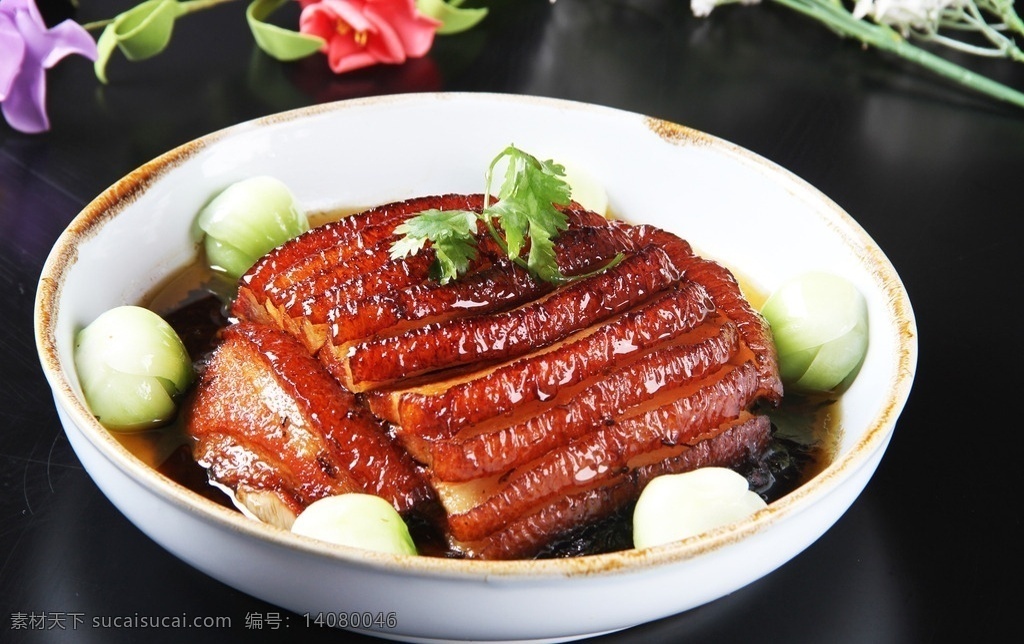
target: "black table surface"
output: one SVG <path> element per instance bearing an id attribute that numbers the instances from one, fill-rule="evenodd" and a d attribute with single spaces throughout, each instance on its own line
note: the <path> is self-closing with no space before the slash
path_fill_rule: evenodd
<path id="1" fill-rule="evenodd" d="M 429 91 L 478 91 L 550 96 L 621 108 L 688 125 L 750 149 L 794 172 L 830 196 L 862 225 L 891 259 L 910 293 L 919 325 L 920 354 L 915 385 L 884 459 L 859 500 L 823 537 L 789 563 L 755 583 L 696 610 L 600 638 L 609 642 L 713 641 L 846 642 L 989 641 L 1019 622 L 1022 517 L 1019 486 L 1021 429 L 1003 414 L 1022 359 L 1018 330 L 1021 288 L 1019 224 L 1024 166 L 1024 111 L 977 98 L 892 58 L 870 51 L 778 6 L 720 7 L 707 19 L 694 19 L 685 0 L 508 0 L 489 3 L 492 14 L 473 32 L 438 38 L 428 57 L 335 77 L 320 57 L 289 64 L 276 63 L 254 49 L 240 4 L 232 3 L 180 21 L 168 51 L 137 64 L 114 58 L 107 87 L 97 83 L 85 58 L 68 58 L 48 73 L 51 132 L 24 136 L 0 121 L 0 419 L 0 641 L 205 642 L 293 637 L 319 641 L 371 639 L 313 627 L 268 628 L 281 610 L 211 579 L 163 551 L 114 509 L 83 470 L 62 432 L 34 348 L 32 311 L 38 275 L 52 244 L 71 219 L 99 192 L 140 164 L 168 149 L 225 126 L 290 108 L 369 95 Z M 93 620 L 135 615 L 228 617 L 228 629 L 101 628 Z M 128 0 L 81 0 L 78 20 L 106 18 L 132 4 Z M 1024 88 L 1021 68 L 999 60 L 975 68 Z M 982 449 L 981 439 L 998 438 L 992 450 Z M 16 629 L 30 615 L 47 619 Z"/>

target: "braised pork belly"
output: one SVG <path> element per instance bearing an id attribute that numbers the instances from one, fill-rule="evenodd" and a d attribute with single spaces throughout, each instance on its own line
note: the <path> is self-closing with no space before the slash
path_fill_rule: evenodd
<path id="1" fill-rule="evenodd" d="M 735 467 L 756 458 L 768 446 L 770 427 L 764 412 L 783 396 L 769 327 L 743 296 L 733 275 L 719 264 L 695 255 L 687 241 L 658 228 L 613 221 L 575 206 L 565 209 L 571 226 L 554 240 L 559 270 L 574 279 L 558 286 L 535 279 L 482 237 L 467 276 L 442 284 L 431 276 L 432 250 L 397 260 L 389 253 L 397 224 L 426 209 L 481 211 L 481 195 L 445 195 L 389 204 L 318 227 L 270 252 L 243 277 L 231 312 L 236 319 L 203 372 L 186 420 L 196 458 L 213 480 L 260 518 L 283 525 L 315 499 L 348 491 L 365 491 L 387 498 L 400 512 L 431 520 L 455 556 L 491 559 L 529 558 L 569 532 L 628 507 L 652 477 L 712 465 Z"/>

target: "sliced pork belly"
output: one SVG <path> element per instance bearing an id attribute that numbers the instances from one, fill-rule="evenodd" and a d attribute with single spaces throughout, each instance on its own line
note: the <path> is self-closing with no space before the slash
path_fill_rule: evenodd
<path id="1" fill-rule="evenodd" d="M 317 301 L 316 306 L 323 310 L 310 310 L 309 317 L 315 319 L 323 313 L 330 329 L 332 345 L 337 345 L 434 322 L 506 310 L 536 299 L 552 291 L 555 285 L 534 279 L 529 273 L 506 258 L 497 258 L 490 264 L 444 285 L 432 279 L 416 285 L 366 297 L 345 297 L 340 293 L 331 293 Z M 598 225 L 587 225 L 562 232 L 556 252 L 559 268 L 564 275 L 573 276 L 595 270 L 615 258 L 629 244 L 620 230 L 605 223 Z"/>
<path id="2" fill-rule="evenodd" d="M 212 481 L 235 492 L 239 502 L 248 497 L 259 498 L 261 507 L 266 507 L 273 496 L 282 507 L 274 510 L 279 517 L 293 515 L 318 498 L 348 492 L 366 492 L 384 497 L 403 513 L 427 503 L 434 494 L 409 456 L 393 444 L 385 425 L 354 402 L 353 396 L 338 385 L 294 338 L 267 325 L 242 323 L 228 327 L 219 346 L 203 371 L 193 402 L 187 407 L 186 430 L 194 440 L 193 458 L 208 469 Z M 259 515 L 261 508 L 248 508 Z"/>
<path id="3" fill-rule="evenodd" d="M 395 226 L 409 217 L 427 209 L 452 210 L 461 209 L 479 211 L 483 202 L 483 195 L 443 195 L 417 198 L 379 206 L 315 228 L 312 234 L 308 233 L 295 238 L 269 253 L 252 267 L 241 280 L 238 305 L 245 305 L 252 301 L 261 306 L 268 296 L 279 290 L 293 286 L 349 259 L 364 253 L 366 249 L 374 247 L 382 240 L 392 237 Z"/>
<path id="4" fill-rule="evenodd" d="M 330 372 L 352 391 L 366 391 L 432 372 L 477 363 L 488 364 L 523 355 L 558 341 L 638 305 L 651 294 L 662 290 L 679 280 L 683 271 L 662 248 L 647 246 L 613 267 L 590 278 L 571 283 L 536 301 L 511 310 L 488 316 L 472 316 L 415 328 L 393 336 L 378 337 L 330 348 L 332 352 L 323 356 Z"/>
<path id="5" fill-rule="evenodd" d="M 310 336 L 298 335 L 308 344 L 324 337 L 323 329 L 305 329 L 300 321 L 292 322 L 286 317 L 282 302 L 286 302 L 286 292 L 336 267 L 356 266 L 359 258 L 369 256 L 372 262 L 382 263 L 388 259 L 377 251 L 383 242 L 394 238 L 394 228 L 407 218 L 427 209 L 455 210 L 462 209 L 479 210 L 483 201 L 483 195 L 443 195 L 417 198 L 383 205 L 316 227 L 276 248 L 255 263 L 239 281 L 238 295 L 232 306 L 232 314 L 238 318 L 277 326 L 293 332 L 307 330 Z"/>
<path id="6" fill-rule="evenodd" d="M 548 406 L 540 413 L 529 416 L 521 422 L 490 431 L 467 432 L 450 440 L 428 442 L 425 449 L 433 474 L 440 480 L 458 482 L 510 471 L 514 467 L 534 460 L 556 448 L 562 447 L 631 409 L 669 396 L 678 396 L 681 387 L 721 368 L 736 353 L 738 339 L 733 325 L 719 327 L 718 333 L 693 344 L 672 344 L 649 353 L 599 379 L 564 403 Z"/>
<path id="7" fill-rule="evenodd" d="M 396 424 L 404 436 L 413 435 L 428 439 L 450 438 L 460 429 L 538 403 L 548 403 L 572 388 L 600 376 L 659 345 L 696 329 L 714 314 L 714 306 L 700 284 L 688 283 L 666 291 L 648 302 L 603 324 L 591 327 L 566 341 L 490 370 L 476 371 L 471 376 L 433 383 L 418 388 L 370 392 L 367 397 L 370 407 L 376 414 Z"/>
<path id="8" fill-rule="evenodd" d="M 485 537 L 474 541 L 451 540 L 453 549 L 465 557 L 483 559 L 518 559 L 534 557 L 550 543 L 589 523 L 604 519 L 630 506 L 650 480 L 659 475 L 680 473 L 711 466 L 738 468 L 752 461 L 767 448 L 770 440 L 770 423 L 766 416 L 752 416 L 735 423 L 715 437 L 690 446 L 681 446 L 662 460 L 617 475 L 598 486 L 582 487 L 577 491 L 558 497 L 527 515 L 505 524 Z"/>
<path id="9" fill-rule="evenodd" d="M 194 428 L 198 454 L 215 478 L 264 506 L 269 491 L 295 512 L 319 495 L 355 489 L 376 490 L 402 511 L 436 503 L 442 512 L 436 524 L 457 556 L 488 558 L 533 556 L 566 532 L 629 506 L 652 476 L 708 465 L 733 465 L 764 449 L 770 427 L 758 407 L 777 404 L 783 394 L 770 329 L 744 298 L 733 275 L 721 265 L 696 256 L 687 242 L 657 227 L 610 221 L 574 206 L 566 210 L 571 227 L 556 238 L 555 251 L 562 273 L 580 278 L 558 286 L 540 282 L 505 258 L 485 239 L 468 275 L 442 285 L 429 277 L 430 246 L 414 257 L 395 260 L 389 254 L 396 224 L 424 209 L 480 209 L 482 196 L 445 195 L 384 206 L 308 232 L 269 254 L 244 277 L 232 312 L 245 322 L 229 332 L 217 357 L 261 363 L 259 367 L 214 366 L 201 384 Z M 297 408 L 306 403 L 309 381 L 320 391 L 298 415 L 300 430 L 287 440 L 273 436 L 273 413 L 248 420 L 229 401 L 240 396 L 249 404 L 269 408 L 253 384 L 300 362 L 276 382 L 291 393 L 281 397 Z M 374 454 L 365 467 L 338 467 L 337 449 L 354 441 L 370 441 L 348 456 Z M 261 345 L 272 340 L 288 347 L 289 360 L 267 361 Z M 321 428 L 317 423 L 340 416 L 347 421 Z"/>
<path id="10" fill-rule="evenodd" d="M 237 318 L 277 326 L 300 338 L 313 354 L 325 344 L 335 323 L 334 309 L 351 307 L 354 302 L 429 283 L 433 254 L 429 248 L 409 258 L 398 260 L 390 259 L 390 246 L 396 239 L 394 228 L 410 217 L 428 209 L 481 211 L 484 195 L 444 195 L 413 199 L 377 207 L 318 227 L 284 244 L 259 260 L 240 280 L 239 291 L 232 312 Z M 579 233 L 587 227 L 607 224 L 603 217 L 574 205 L 565 210 L 569 223 L 577 228 L 567 239 L 579 239 L 575 246 L 593 248 L 589 254 L 601 259 L 601 244 L 594 244 L 593 236 Z M 499 257 L 499 247 L 482 231 L 478 237 L 478 256 L 471 267 L 474 272 L 488 269 Z M 563 268 L 571 275 L 589 253 L 575 253 Z M 529 299 L 534 293 L 526 293 L 520 299 Z M 449 310 L 458 313 L 458 306 Z"/>
<path id="11" fill-rule="evenodd" d="M 751 364 L 730 371 L 715 383 L 698 389 L 663 406 L 639 415 L 603 423 L 586 434 L 518 468 L 497 476 L 460 483 L 434 481 L 449 516 L 449 527 L 453 538 L 461 541 L 482 538 L 514 518 L 525 516 L 552 499 L 591 487 L 635 468 L 661 449 L 678 445 L 694 445 L 716 435 L 739 417 L 752 402 L 758 384 Z"/>

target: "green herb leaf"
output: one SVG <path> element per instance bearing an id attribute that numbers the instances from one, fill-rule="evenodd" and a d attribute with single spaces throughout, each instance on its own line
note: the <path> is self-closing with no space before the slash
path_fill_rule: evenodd
<path id="1" fill-rule="evenodd" d="M 564 180 L 564 167 L 552 161 L 542 161 L 510 145 L 492 162 L 491 171 L 503 159 L 508 158 L 504 181 L 498 194 L 499 202 L 486 208 L 483 216 L 495 219 L 504 232 L 509 256 L 514 259 L 520 257 L 527 240 L 531 243 L 527 264 L 530 271 L 548 282 L 564 279 L 557 266 L 553 241 L 556 236 L 568 227 L 567 217 L 555 205 L 569 205 L 571 198 L 570 187 Z"/>
<path id="2" fill-rule="evenodd" d="M 396 227 L 395 233 L 403 236 L 391 246 L 391 258 L 398 259 L 415 254 L 424 247 L 427 241 L 431 241 L 436 259 L 435 271 L 440 282 L 446 283 L 467 271 L 470 263 L 476 254 L 476 235 L 478 214 L 462 210 L 444 211 L 433 209 L 419 214 Z"/>
<path id="3" fill-rule="evenodd" d="M 438 259 L 435 270 L 443 284 L 468 271 L 470 262 L 475 256 L 477 221 L 482 221 L 490 234 L 513 261 L 527 269 L 537 278 L 550 282 L 567 281 L 558 268 L 554 245 L 556 236 L 568 227 L 567 216 L 556 207 L 567 205 L 571 202 L 571 188 L 562 178 L 565 174 L 564 167 L 552 161 L 542 161 L 510 145 L 491 162 L 487 174 L 485 204 L 482 214 L 463 211 L 426 211 L 411 218 L 394 229 L 400 238 L 391 245 L 391 257 L 397 259 L 415 254 L 430 241 Z M 490 204 L 491 184 L 497 167 L 504 161 L 508 162 L 496 204 Z M 527 245 L 530 252 L 525 260 L 521 256 Z"/>

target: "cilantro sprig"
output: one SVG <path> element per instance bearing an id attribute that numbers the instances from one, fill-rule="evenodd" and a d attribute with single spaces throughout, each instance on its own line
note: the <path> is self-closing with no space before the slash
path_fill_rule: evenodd
<path id="1" fill-rule="evenodd" d="M 510 144 L 493 159 L 487 170 L 484 203 L 481 213 L 461 210 L 451 211 L 427 210 L 409 219 L 394 230 L 401 237 L 393 243 L 390 251 L 392 259 L 400 259 L 415 254 L 430 242 L 436 256 L 434 273 L 443 284 L 466 273 L 476 254 L 478 224 L 483 227 L 512 261 L 524 268 L 537 278 L 552 283 L 563 283 L 571 279 L 562 274 L 557 264 L 554 243 L 555 238 L 568 227 L 568 218 L 558 207 L 571 203 L 571 188 L 564 179 L 565 167 L 551 160 L 542 161 Z M 497 168 L 504 161 L 508 161 L 496 203 L 491 204 L 492 186 Z"/>
<path id="2" fill-rule="evenodd" d="M 476 256 L 477 213 L 463 210 L 446 211 L 431 209 L 414 216 L 395 228 L 395 233 L 403 235 L 391 245 L 390 254 L 393 259 L 400 259 L 415 254 L 424 247 L 428 240 L 432 243 L 435 253 L 435 263 L 433 269 L 436 278 L 445 283 L 467 271 L 470 263 Z"/>

